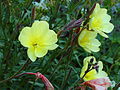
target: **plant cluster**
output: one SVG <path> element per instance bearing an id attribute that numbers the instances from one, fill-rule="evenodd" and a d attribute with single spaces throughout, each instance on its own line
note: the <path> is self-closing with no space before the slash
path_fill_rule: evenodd
<path id="1" fill-rule="evenodd" d="M 0 81 L 1 85 L 0 86 L 2 90 L 5 89 L 21 89 L 21 87 L 25 89 L 29 88 L 31 89 L 42 89 L 46 88 L 46 90 L 52 90 L 56 89 L 65 90 L 69 89 L 70 90 L 87 90 L 85 89 L 102 90 L 112 89 L 114 90 L 118 89 L 120 85 L 119 80 L 120 71 L 119 69 L 120 65 L 119 61 L 120 51 L 119 23 L 117 27 L 113 19 L 111 24 L 111 17 L 116 18 L 118 16 L 114 16 L 113 11 L 110 17 L 108 13 L 110 9 L 102 8 L 100 7 L 104 3 L 106 7 L 107 1 L 102 2 L 102 0 L 98 3 L 95 1 L 88 0 L 84 1 L 85 0 L 80 0 L 79 2 L 70 0 L 66 0 L 64 1 L 60 0 L 53 0 L 48 1 L 40 0 L 42 1 L 36 0 L 24 1 L 20 0 L 16 1 L 10 0 L 6 0 L 1 2 L 0 6 L 1 14 L 0 12 L 1 22 L 1 29 L 2 31 L 0 44 L 1 50 L 1 59 L 0 63 L 1 63 Z M 119 7 L 115 13 L 119 15 Z M 111 4 L 111 6 L 115 6 L 117 2 Z M 17 3 L 21 3 L 15 8 L 14 8 Z M 115 76 L 111 72 L 117 73 Z M 16 13 L 15 10 L 21 11 Z M 114 37 L 115 34 L 119 36 Z M 36 79 L 33 78 L 35 74 Z M 62 3 L 59 5 L 59 1 Z M 2 8 L 5 4 L 5 6 L 2 10 Z M 19 7 L 23 7 L 20 10 Z M 113 82 L 117 84 L 113 85 Z M 26 6 L 23 4 L 26 3 Z"/>

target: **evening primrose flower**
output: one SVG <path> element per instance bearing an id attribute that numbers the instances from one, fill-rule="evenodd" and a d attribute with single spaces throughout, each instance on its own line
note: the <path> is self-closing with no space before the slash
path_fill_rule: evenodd
<path id="1" fill-rule="evenodd" d="M 85 65 L 83 67 L 81 71 L 81 73 L 80 76 L 81 78 L 83 77 L 84 81 L 94 80 L 94 79 L 98 79 L 98 78 L 104 78 L 108 76 L 107 73 L 102 70 L 103 69 L 103 63 L 101 61 L 96 62 L 96 60 L 94 56 L 89 56 L 89 57 L 87 57 L 84 60 L 83 64 Z M 85 73 L 87 73 L 85 74 Z M 85 75 L 85 76 L 84 75 Z M 84 77 L 83 76 L 84 76 Z"/>
<path id="2" fill-rule="evenodd" d="M 58 40 L 57 38 L 57 34 L 52 30 L 49 29 L 49 24 L 45 21 L 35 21 L 32 25 L 32 27 L 24 27 L 20 33 L 19 38 L 19 40 L 23 46 L 28 48 L 27 53 L 29 58 L 33 61 L 35 61 L 37 57 L 42 57 L 46 55 L 48 51 L 49 50 L 53 50 L 57 48 L 58 46 L 59 45 L 55 44 Z"/>
<path id="3" fill-rule="evenodd" d="M 96 32 L 87 30 L 88 29 L 84 29 L 80 34 L 78 38 L 78 43 L 81 47 L 85 48 L 83 49 L 85 50 L 90 53 L 91 53 L 91 50 L 93 52 L 97 52 L 101 49 L 98 47 L 102 44 L 96 39 L 97 33 Z"/>
<path id="4" fill-rule="evenodd" d="M 94 30 L 95 31 L 104 37 L 108 38 L 108 36 L 104 33 L 109 33 L 113 30 L 114 26 L 111 22 L 110 24 L 111 16 L 107 14 L 107 9 L 103 8 L 100 8 L 100 5 L 97 3 L 94 9 L 92 14 L 90 15 L 89 26 L 90 30 Z"/>

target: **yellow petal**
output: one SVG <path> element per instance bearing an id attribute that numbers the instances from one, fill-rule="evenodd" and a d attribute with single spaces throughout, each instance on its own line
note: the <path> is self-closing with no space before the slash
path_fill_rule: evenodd
<path id="1" fill-rule="evenodd" d="M 99 72 L 101 72 L 103 68 L 103 64 L 100 60 L 98 63 L 99 67 Z"/>
<path id="2" fill-rule="evenodd" d="M 94 9 L 92 15 L 91 13 L 90 18 L 96 16 L 96 13 L 97 15 L 100 10 L 100 5 L 97 3 Z"/>
<path id="3" fill-rule="evenodd" d="M 111 23 L 107 23 L 103 24 L 102 28 L 103 26 L 102 30 L 103 32 L 108 33 L 112 32 L 113 28 L 114 30 L 114 25 Z"/>
<path id="4" fill-rule="evenodd" d="M 100 51 L 100 48 L 99 47 L 95 47 L 91 46 L 92 47 L 89 47 L 92 52 L 96 52 Z"/>
<path id="5" fill-rule="evenodd" d="M 102 36 L 106 38 L 108 38 L 108 34 L 107 36 L 104 32 L 97 30 L 98 33 Z"/>
<path id="6" fill-rule="evenodd" d="M 20 33 L 19 37 L 18 38 L 22 45 L 26 47 L 31 47 L 31 39 L 32 35 L 31 32 L 31 28 L 29 27 L 25 27 L 25 29 L 24 27 Z"/>
<path id="7" fill-rule="evenodd" d="M 83 47 L 84 50 L 90 53 L 91 53 L 91 50 L 89 48 L 85 47 Z"/>
<path id="8" fill-rule="evenodd" d="M 44 35 L 43 42 L 44 45 L 49 45 L 54 44 L 58 41 L 57 36 L 57 35 L 53 30 L 50 30 Z"/>
<path id="9" fill-rule="evenodd" d="M 101 14 L 102 15 L 103 14 L 107 14 L 107 9 L 103 8 L 101 8 L 99 12 L 99 16 Z"/>
<path id="10" fill-rule="evenodd" d="M 81 72 L 80 77 L 82 78 L 85 73 L 85 71 L 86 71 L 88 67 L 88 63 L 85 63 L 82 69 L 81 68 Z"/>
<path id="11" fill-rule="evenodd" d="M 95 52 L 97 52 L 101 49 L 98 47 L 102 44 L 96 39 L 95 39 L 91 40 L 91 42 L 87 45 L 87 49 L 88 47 L 91 51 Z"/>
<path id="12" fill-rule="evenodd" d="M 105 15 L 101 15 L 101 17 L 103 21 L 103 23 L 107 23 L 111 20 L 111 16 L 107 14 L 103 14 Z"/>
<path id="13" fill-rule="evenodd" d="M 31 30 L 32 28 L 34 36 L 39 35 L 37 36 L 42 36 L 40 38 L 46 34 L 48 32 L 49 28 L 49 24 L 45 21 L 35 21 L 32 25 Z"/>
<path id="14" fill-rule="evenodd" d="M 103 64 L 100 60 L 98 63 L 99 68 L 98 69 L 98 76 L 97 74 L 98 78 L 107 77 L 108 76 L 106 72 L 102 71 L 103 67 Z"/>
<path id="15" fill-rule="evenodd" d="M 87 57 L 84 59 L 84 63 L 82 64 L 86 65 L 86 63 L 90 63 L 90 60 L 93 59 L 93 62 L 91 63 L 95 64 L 96 62 L 96 60 L 94 56 L 90 56 L 88 57 Z"/>
<path id="16" fill-rule="evenodd" d="M 35 49 L 35 56 L 38 57 L 42 57 L 46 55 L 48 51 L 45 47 L 37 46 Z"/>
<path id="17" fill-rule="evenodd" d="M 57 48 L 59 46 L 56 44 L 51 44 L 53 45 L 48 45 L 45 47 L 49 50 L 53 50 Z"/>
<path id="18" fill-rule="evenodd" d="M 96 46 L 100 46 L 102 44 L 98 41 L 100 40 L 95 39 L 93 40 L 91 41 L 93 41 L 92 45 Z"/>
<path id="19" fill-rule="evenodd" d="M 86 81 L 92 80 L 97 78 L 97 73 L 95 69 L 94 69 L 90 71 L 89 71 L 83 79 L 85 80 Z M 84 79 L 84 78 L 85 78 L 86 79 Z"/>
<path id="20" fill-rule="evenodd" d="M 94 39 L 97 35 L 97 33 L 93 31 L 87 30 L 83 31 L 85 30 L 82 31 L 86 32 L 85 37 L 85 38 Z"/>
<path id="21" fill-rule="evenodd" d="M 83 30 L 80 34 L 78 38 L 78 44 L 81 45 L 81 43 L 88 42 L 88 40 L 94 39 L 97 35 L 97 33 L 92 31 L 86 30 L 87 29 Z"/>
<path id="22" fill-rule="evenodd" d="M 100 8 L 100 5 L 97 3 L 94 9 L 92 15 L 91 13 L 90 18 L 100 15 L 107 14 L 107 9 L 103 8 Z"/>
<path id="23" fill-rule="evenodd" d="M 34 62 L 35 61 L 37 57 L 35 56 L 35 52 L 34 47 L 29 47 L 31 48 L 28 48 L 27 52 L 28 56 L 31 60 L 32 61 Z"/>
<path id="24" fill-rule="evenodd" d="M 102 71 L 100 72 L 96 75 L 97 77 L 95 78 L 103 78 L 108 76 L 106 72 Z"/>

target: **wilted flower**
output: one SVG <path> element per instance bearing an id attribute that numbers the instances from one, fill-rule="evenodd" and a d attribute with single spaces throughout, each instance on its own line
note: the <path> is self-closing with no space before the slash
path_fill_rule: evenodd
<path id="1" fill-rule="evenodd" d="M 103 69 L 103 63 L 101 61 L 98 61 L 97 63 L 95 57 L 92 56 L 87 57 L 84 59 L 84 63 L 83 64 L 85 65 L 83 67 L 81 71 L 81 73 L 80 76 L 81 78 L 84 76 L 83 80 L 84 79 L 84 81 L 94 80 L 94 79 L 98 79 L 98 78 L 104 78 L 104 77 L 107 77 L 107 73 L 101 70 Z M 96 67 L 96 66 L 98 66 Z M 99 70 L 97 71 L 97 70 Z M 88 72 L 87 72 L 88 71 Z M 85 76 L 84 75 L 85 75 Z"/>
<path id="2" fill-rule="evenodd" d="M 104 33 L 109 33 L 113 30 L 114 26 L 111 22 L 110 24 L 111 16 L 107 14 L 107 9 L 101 8 L 100 9 L 100 5 L 97 3 L 95 8 L 94 8 L 93 12 L 90 16 L 89 25 L 90 30 L 94 30 L 95 31 L 104 37 L 108 38 L 108 36 Z"/>
<path id="3" fill-rule="evenodd" d="M 83 84 L 79 84 L 82 86 L 78 87 L 78 88 L 82 90 L 86 90 L 86 86 L 88 86 L 92 88 L 92 90 L 107 90 L 107 88 L 111 86 L 111 82 L 106 72 L 102 71 L 103 67 L 103 63 L 100 61 L 96 62 L 96 60 L 94 56 L 88 56 L 90 57 L 86 57 L 84 60 L 84 64 L 83 62 L 84 65 L 81 71 L 80 77 L 84 79 L 85 82 L 81 83 Z"/>
<path id="4" fill-rule="evenodd" d="M 102 44 L 96 39 L 97 33 L 96 32 L 87 30 L 85 30 L 87 29 L 83 30 L 80 34 L 78 38 L 78 44 L 86 50 L 86 51 L 91 53 L 91 50 L 93 52 L 97 52 L 101 49 L 98 47 Z"/>
<path id="5" fill-rule="evenodd" d="M 29 58 L 33 61 L 35 61 L 37 57 L 42 57 L 46 55 L 48 51 L 49 50 L 53 50 L 57 48 L 58 46 L 58 45 L 54 43 L 56 43 L 58 39 L 57 40 L 57 35 L 54 31 L 49 29 L 49 24 L 45 21 L 35 21 L 32 26 L 33 27 L 24 27 L 21 32 L 19 36 L 19 40 L 23 46 L 28 48 L 27 53 Z"/>

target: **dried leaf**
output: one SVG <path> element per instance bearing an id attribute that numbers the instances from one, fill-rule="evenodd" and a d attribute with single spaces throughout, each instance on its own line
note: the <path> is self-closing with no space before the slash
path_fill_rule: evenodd
<path id="1" fill-rule="evenodd" d="M 108 87 L 112 85 L 111 84 L 110 81 L 108 77 L 104 77 L 106 78 L 101 78 L 88 81 L 85 82 L 80 85 L 84 85 L 80 88 L 83 90 L 85 90 L 86 87 L 84 86 L 88 86 L 92 88 L 92 90 L 107 90 Z"/>

